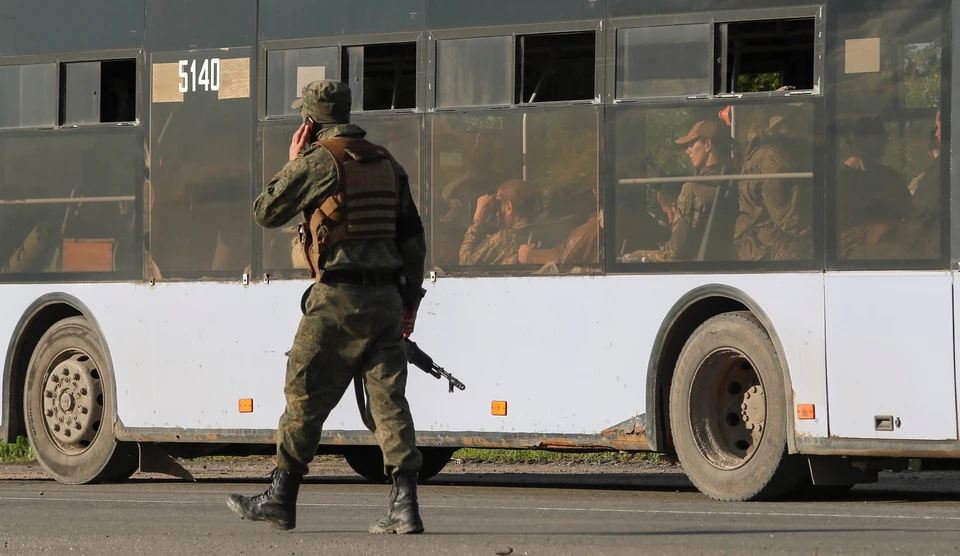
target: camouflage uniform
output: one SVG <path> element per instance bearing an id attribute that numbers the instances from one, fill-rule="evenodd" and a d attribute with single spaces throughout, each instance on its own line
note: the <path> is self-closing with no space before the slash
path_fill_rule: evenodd
<path id="1" fill-rule="evenodd" d="M 461 265 L 504 265 L 517 264 L 519 247 L 526 243 L 530 232 L 529 218 L 519 217 L 512 227 L 501 229 L 489 237 L 481 240 L 478 236 L 482 236 L 484 225 L 475 221 L 467 230 L 460 248 L 459 261 Z"/>
<path id="2" fill-rule="evenodd" d="M 277 465 L 273 487 L 257 499 L 233 495 L 227 500 L 236 513 L 248 519 L 260 519 L 284 529 L 294 528 L 296 489 L 316 453 L 325 419 L 342 397 L 350 382 L 359 376 L 365 379 L 376 436 L 384 455 L 385 473 L 395 481 L 390 516 L 394 516 L 398 476 L 413 481 L 413 502 L 415 506 L 415 481 L 423 460 L 415 444 L 414 422 L 405 396 L 407 373 L 405 349 L 402 342 L 401 314 L 404 308 L 415 309 L 419 306 L 426 252 L 423 228 L 409 188 L 406 172 L 396 163 L 399 175 L 396 239 L 347 239 L 336 243 L 320 256 L 320 267 L 325 272 L 342 272 L 386 275 L 404 273 L 408 279 L 402 296 L 397 283 L 366 285 L 314 283 L 300 301 L 303 314 L 292 348 L 288 352 L 285 389 L 286 409 L 278 424 Z M 302 111 L 321 125 L 313 142 L 271 180 L 254 204 L 254 220 L 268 229 L 282 226 L 301 213 L 308 217 L 328 198 L 338 191 L 337 163 L 331 154 L 315 142 L 335 137 L 362 138 L 366 133 L 356 125 L 344 123 L 349 114 L 350 91 L 344 83 L 324 81 L 309 84 L 303 91 Z M 374 532 L 421 532 L 423 527 L 404 522 L 408 530 L 379 530 Z M 339 114 L 331 106 L 346 103 L 346 114 Z M 408 482 L 404 493 L 411 493 Z"/>
<path id="3" fill-rule="evenodd" d="M 810 180 L 755 179 L 742 181 L 739 190 L 740 215 L 737 220 L 734 237 L 740 260 L 810 260 L 812 256 L 812 208 L 813 192 Z M 807 172 L 812 171 L 812 150 L 808 142 L 790 138 L 774 133 L 749 152 L 743 166 L 742 174 L 765 174 Z"/>
<path id="4" fill-rule="evenodd" d="M 863 169 L 844 165 L 838 170 L 837 201 L 837 216 L 839 235 L 839 254 L 841 259 L 888 258 L 898 258 L 902 256 L 902 247 L 897 232 L 910 213 L 913 200 L 904 177 L 892 168 L 879 164 L 869 164 Z"/>
<path id="5" fill-rule="evenodd" d="M 678 218 L 672 223 L 671 238 L 659 246 L 660 250 L 649 255 L 650 260 L 656 262 L 691 261 L 696 260 L 700 248 L 709 214 L 721 182 L 700 183 L 696 182 L 685 182 L 677 199 Z M 724 163 L 703 167 L 698 175 L 703 176 L 722 175 Z M 712 235 L 711 242 L 717 241 L 716 237 Z"/>
<path id="6" fill-rule="evenodd" d="M 542 264 L 554 263 L 561 267 L 579 264 L 596 264 L 599 260 L 599 215 L 595 213 L 589 217 L 586 223 L 573 230 L 565 241 L 557 247 L 549 249 L 532 249 L 527 253 L 527 264 Z"/>

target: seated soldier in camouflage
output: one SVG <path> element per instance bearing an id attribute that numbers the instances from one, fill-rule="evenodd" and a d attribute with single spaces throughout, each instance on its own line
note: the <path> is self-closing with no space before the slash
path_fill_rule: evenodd
<path id="1" fill-rule="evenodd" d="M 658 194 L 662 209 L 667 217 L 671 227 L 671 238 L 660 245 L 660 249 L 633 253 L 643 262 L 671 262 L 696 260 L 704 237 L 709 215 L 721 182 L 700 182 L 692 180 L 686 182 L 677 190 L 676 186 L 666 185 Z M 684 137 L 677 139 L 675 143 L 685 148 L 696 176 L 717 176 L 731 171 L 731 140 L 728 129 L 718 120 L 698 121 Z M 723 234 L 714 229 L 711 233 L 712 243 L 717 243 Z M 715 226 L 723 220 L 715 218 Z M 726 235 L 732 235 L 732 229 L 727 231 Z"/>
<path id="2" fill-rule="evenodd" d="M 473 221 L 466 233 L 460 248 L 459 261 L 461 265 L 508 265 L 517 263 L 519 246 L 526 243 L 532 230 L 531 223 L 535 215 L 536 195 L 535 189 L 530 183 L 520 180 L 510 180 L 500 186 L 496 195 L 486 195 L 479 198 Z M 495 216 L 498 221 L 498 230 L 485 238 L 484 228 L 492 223 Z"/>
<path id="3" fill-rule="evenodd" d="M 594 211 L 589 217 L 586 222 L 573 230 L 565 241 L 558 246 L 548 249 L 542 249 L 533 244 L 525 244 L 520 246 L 518 252 L 518 263 L 523 264 L 537 264 L 541 265 L 553 263 L 559 268 L 580 264 L 597 264 L 599 260 L 599 211 Z M 597 190 L 593 188 L 594 199 L 596 200 Z"/>

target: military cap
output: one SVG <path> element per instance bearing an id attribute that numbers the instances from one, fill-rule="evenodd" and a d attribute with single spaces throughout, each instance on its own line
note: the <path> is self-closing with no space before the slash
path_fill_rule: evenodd
<path id="1" fill-rule="evenodd" d="M 712 139 L 716 139 L 719 134 L 719 127 L 718 122 L 710 120 L 708 121 L 699 121 L 693 126 L 686 136 L 676 140 L 675 143 L 681 145 L 687 145 L 701 138 Z"/>
<path id="2" fill-rule="evenodd" d="M 352 94 L 349 86 L 342 82 L 331 80 L 323 80 L 309 83 L 303 87 L 300 98 L 291 103 L 291 108 L 300 110 L 303 115 L 310 117 L 319 123 L 325 123 L 344 122 L 348 121 L 352 103 Z"/>

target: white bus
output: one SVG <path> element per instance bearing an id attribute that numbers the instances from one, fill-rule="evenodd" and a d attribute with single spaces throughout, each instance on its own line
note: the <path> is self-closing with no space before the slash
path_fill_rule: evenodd
<path id="1" fill-rule="evenodd" d="M 354 89 L 353 121 L 393 152 L 409 173 L 430 245 L 426 294 L 413 340 L 468 386 L 457 392 L 411 366 L 408 392 L 429 479 L 460 446 L 674 453 L 701 492 L 724 501 L 780 497 L 812 484 L 842 489 L 921 457 L 926 465 L 959 458 L 955 295 L 960 227 L 952 226 L 951 115 L 955 7 L 951 0 L 463 0 L 315 1 L 0 0 L 0 441 L 26 435 L 49 476 L 69 484 L 123 479 L 140 469 L 176 470 L 167 455 L 271 454 L 282 407 L 285 358 L 298 323 L 300 297 L 310 280 L 292 248 L 297 224 L 262 231 L 251 221 L 251 201 L 282 165 L 300 116 L 288 107 L 306 81 L 338 77 Z M 378 450 L 349 392 L 327 421 L 320 452 L 343 453 L 356 471 L 374 480 L 383 474 Z M 477 200 L 513 179 L 535 193 L 513 218 L 473 225 Z"/>

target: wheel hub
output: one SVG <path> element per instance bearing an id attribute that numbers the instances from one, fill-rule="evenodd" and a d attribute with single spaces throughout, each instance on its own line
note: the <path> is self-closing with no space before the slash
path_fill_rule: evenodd
<path id="1" fill-rule="evenodd" d="M 739 468 L 752 457 L 760 443 L 764 429 L 766 413 L 766 402 L 763 387 L 758 374 L 744 354 L 734 350 L 725 349 L 709 354 L 698 368 L 691 393 L 691 417 L 698 446 L 705 459 L 719 469 L 728 470 Z"/>
<path id="2" fill-rule="evenodd" d="M 75 351 L 64 355 L 50 370 L 44 383 L 43 402 L 44 418 L 47 430 L 53 440 L 60 450 L 68 454 L 75 454 L 85 451 L 93 441 L 98 433 L 103 412 L 103 394 L 100 374 L 93 359 L 84 353 Z"/>

